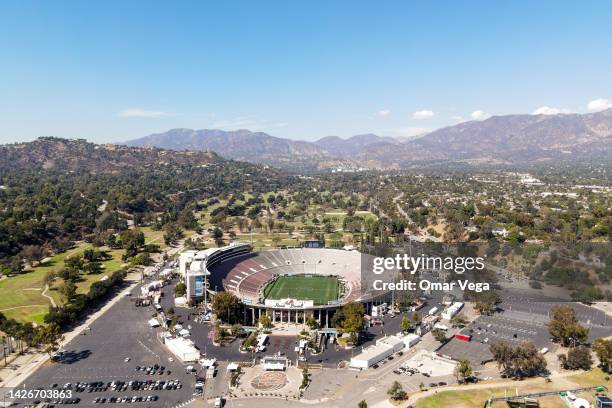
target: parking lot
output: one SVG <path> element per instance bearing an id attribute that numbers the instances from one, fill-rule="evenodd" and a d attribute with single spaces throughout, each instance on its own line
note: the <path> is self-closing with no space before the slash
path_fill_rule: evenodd
<path id="1" fill-rule="evenodd" d="M 489 350 L 490 344 L 500 341 L 506 341 L 516 343 L 531 341 L 539 348 L 545 348 L 553 349 L 557 346 L 551 342 L 547 326 L 551 308 L 560 303 L 548 302 L 541 302 L 530 299 L 516 299 L 501 304 L 503 311 L 492 316 L 480 316 L 460 332 L 472 336 L 472 340 L 468 342 L 453 339 L 437 351 L 441 354 L 456 359 L 467 359 L 476 367 L 480 366 L 482 362 L 490 360 L 492 356 Z M 612 326 L 603 312 L 575 303 L 566 302 L 561 304 L 570 306 L 576 310 L 579 321 L 590 329 L 589 338 L 592 342 L 597 337 L 607 336 L 612 330 Z"/>
<path id="2" fill-rule="evenodd" d="M 194 373 L 187 373 L 183 365 L 171 358 L 168 352 L 156 337 L 154 332 L 147 323 L 153 310 L 149 307 L 135 307 L 130 296 L 120 295 L 124 297 L 98 319 L 85 331 L 66 346 L 62 355 L 54 362 L 47 362 L 21 385 L 25 389 L 62 389 L 70 391 L 71 397 L 62 399 L 56 398 L 37 399 L 42 402 L 46 401 L 55 406 L 62 405 L 67 401 L 75 402 L 78 398 L 78 406 L 103 406 L 113 403 L 133 403 L 144 406 L 173 407 L 193 398 L 195 379 Z M 36 400 L 19 400 L 15 406 L 23 406 Z"/>

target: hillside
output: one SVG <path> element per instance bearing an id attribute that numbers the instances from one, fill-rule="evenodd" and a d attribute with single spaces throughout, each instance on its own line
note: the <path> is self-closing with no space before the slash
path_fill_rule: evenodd
<path id="1" fill-rule="evenodd" d="M 134 167 L 144 167 L 152 165 L 177 164 L 202 165 L 223 162 L 223 159 L 213 152 L 205 151 L 174 152 L 155 148 L 146 149 L 109 144 L 99 145 L 80 139 L 74 140 L 51 137 L 42 137 L 31 142 L 7 145 L 0 145 L 0 168 L 51 169 L 69 171 L 85 171 L 91 173 L 105 173 L 114 172 Z"/>

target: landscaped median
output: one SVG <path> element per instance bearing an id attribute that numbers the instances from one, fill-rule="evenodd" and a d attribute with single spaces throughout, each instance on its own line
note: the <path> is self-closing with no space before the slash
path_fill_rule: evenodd
<path id="1" fill-rule="evenodd" d="M 547 382 L 544 378 L 538 378 L 521 381 L 486 382 L 471 385 L 455 387 L 451 390 L 445 391 L 428 391 L 424 394 L 419 392 L 411 395 L 409 400 L 415 408 L 436 408 L 440 407 L 467 408 L 482 408 L 486 400 L 491 398 L 542 392 L 561 391 L 583 387 L 604 385 L 611 388 L 612 384 L 608 377 L 599 367 L 592 370 L 578 374 L 568 372 L 557 376 L 553 376 L 551 382 Z M 566 406 L 557 395 L 538 398 L 540 406 L 548 408 L 565 408 Z M 581 397 L 593 402 L 593 393 L 581 393 Z M 508 406 L 505 402 L 493 403 L 492 408 L 504 408 Z"/>

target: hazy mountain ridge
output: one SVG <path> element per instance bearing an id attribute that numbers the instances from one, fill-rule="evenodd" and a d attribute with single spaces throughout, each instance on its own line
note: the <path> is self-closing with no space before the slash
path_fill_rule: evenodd
<path id="1" fill-rule="evenodd" d="M 368 134 L 358 135 L 345 139 L 335 136 L 324 137 L 314 142 L 298 141 L 272 136 L 262 132 L 209 130 L 174 129 L 164 133 L 155 134 L 127 142 L 131 146 L 152 146 L 177 150 L 212 150 L 224 157 L 285 168 L 320 169 L 338 166 L 382 168 L 403 168 L 424 161 L 465 161 L 469 162 L 517 164 L 536 161 L 559 160 L 609 160 L 612 156 L 612 109 L 603 112 L 583 114 L 535 115 L 516 115 L 494 116 L 482 121 L 471 121 L 439 129 L 422 136 L 407 140 Z"/>
<path id="2" fill-rule="evenodd" d="M 323 148 L 331 155 L 338 157 L 342 157 L 346 158 L 350 155 L 357 154 L 365 148 L 381 143 L 396 145 L 401 143 L 400 141 L 390 137 L 384 137 L 373 134 L 362 134 L 353 136 L 347 139 L 343 139 L 337 136 L 328 136 L 320 139 L 314 142 L 317 145 Z"/>
<path id="3" fill-rule="evenodd" d="M 314 170 L 338 167 L 356 167 L 360 164 L 352 158 L 368 147 L 378 143 L 388 143 L 396 145 L 401 142 L 390 137 L 383 137 L 372 134 L 357 135 L 347 139 L 334 136 L 325 137 L 314 142 L 298 141 L 272 136 L 263 132 L 252 132 L 248 130 L 225 131 L 214 129 L 203 129 L 199 130 L 185 129 L 173 129 L 163 133 L 154 134 L 126 142 L 128 146 L 149 147 L 157 147 L 176 150 L 212 150 L 224 157 L 259 164 L 266 164 L 283 168 Z"/>

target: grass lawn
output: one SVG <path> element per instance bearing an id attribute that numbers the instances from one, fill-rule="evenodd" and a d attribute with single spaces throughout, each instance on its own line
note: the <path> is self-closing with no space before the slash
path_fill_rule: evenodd
<path id="1" fill-rule="evenodd" d="M 42 264 L 19 275 L 6 278 L 0 280 L 0 311 L 8 318 L 13 318 L 19 321 L 42 323 L 51 301 L 43 295 L 44 286 L 43 282 L 47 273 L 51 271 L 55 272 L 62 269 L 66 258 L 75 255 L 81 254 L 87 249 L 94 247 L 89 243 L 81 242 L 71 249 L 63 253 L 55 255 Z M 83 280 L 77 283 L 77 293 L 87 293 L 91 284 L 103 278 L 124 267 L 122 257 L 124 249 L 109 249 L 103 247 L 112 258 L 102 262 L 102 273 L 82 276 Z M 156 231 L 149 227 L 140 227 L 145 236 L 145 243 L 153 243 L 159 245 L 162 251 L 168 247 L 163 240 L 164 231 Z M 58 289 L 62 282 L 59 278 L 50 288 L 47 294 L 52 297 L 56 304 L 62 303 Z M 186 231 L 184 235 L 189 236 L 193 235 L 193 231 Z"/>
<path id="2" fill-rule="evenodd" d="M 76 247 L 63 253 L 55 255 L 41 265 L 20 275 L 10 277 L 0 280 L 0 311 L 8 318 L 13 318 L 20 321 L 41 323 L 51 304 L 50 300 L 42 294 L 44 289 L 43 281 L 47 273 L 51 271 L 58 271 L 64 267 L 64 260 L 68 257 L 82 253 L 93 245 L 86 243 L 79 243 Z M 120 249 L 107 251 L 112 258 L 102 263 L 103 270 L 100 274 L 88 275 L 83 275 L 83 280 L 77 283 L 77 293 L 86 293 L 93 282 L 99 281 L 102 277 L 120 269 L 123 264 L 121 257 L 124 251 Z M 57 280 L 50 288 L 47 294 L 52 297 L 57 304 L 61 304 L 61 297 L 58 290 L 62 280 Z"/>
<path id="3" fill-rule="evenodd" d="M 339 295 L 339 283 L 337 277 L 297 275 L 295 276 L 282 276 L 278 278 L 264 289 L 265 298 L 276 299 L 280 299 L 291 298 L 301 300 L 313 300 L 315 305 L 327 304 L 328 301 L 337 300 Z"/>
<path id="4" fill-rule="evenodd" d="M 13 318 L 20 321 L 29 321 L 38 323 L 42 323 L 44 315 L 47 313 L 49 305 L 51 304 L 49 299 L 42 295 L 44 287 L 43 282 L 45 275 L 50 271 L 56 271 L 62 268 L 67 257 L 80 253 L 92 245 L 85 243 L 80 243 L 74 248 L 70 250 L 52 257 L 41 265 L 34 268 L 19 275 L 10 277 L 0 280 L 0 311 L 8 318 Z M 48 293 L 53 296 L 52 292 Z"/>
<path id="5" fill-rule="evenodd" d="M 432 396 L 418 400 L 413 404 L 415 408 L 435 408 L 442 407 L 465 408 L 481 408 L 486 400 L 493 396 L 496 397 L 508 395 L 522 394 L 553 391 L 560 391 L 584 387 L 602 385 L 612 387 L 611 381 L 606 381 L 604 373 L 597 368 L 585 373 L 563 378 L 553 379 L 553 383 L 546 383 L 543 378 L 535 383 L 522 383 L 518 380 L 514 386 L 493 388 L 495 384 L 491 384 L 492 388 L 488 389 L 474 389 L 462 391 L 442 391 Z M 558 396 L 539 398 L 540 406 L 548 408 L 562 408 L 566 407 Z M 593 403 L 594 392 L 586 392 L 578 395 Z M 505 402 L 494 403 L 493 408 L 508 407 Z"/>
<path id="6" fill-rule="evenodd" d="M 144 233 L 145 237 L 145 244 L 155 244 L 159 246 L 162 251 L 168 247 L 165 243 L 163 238 L 164 232 L 163 230 L 156 231 L 150 227 L 138 227 Z"/>

